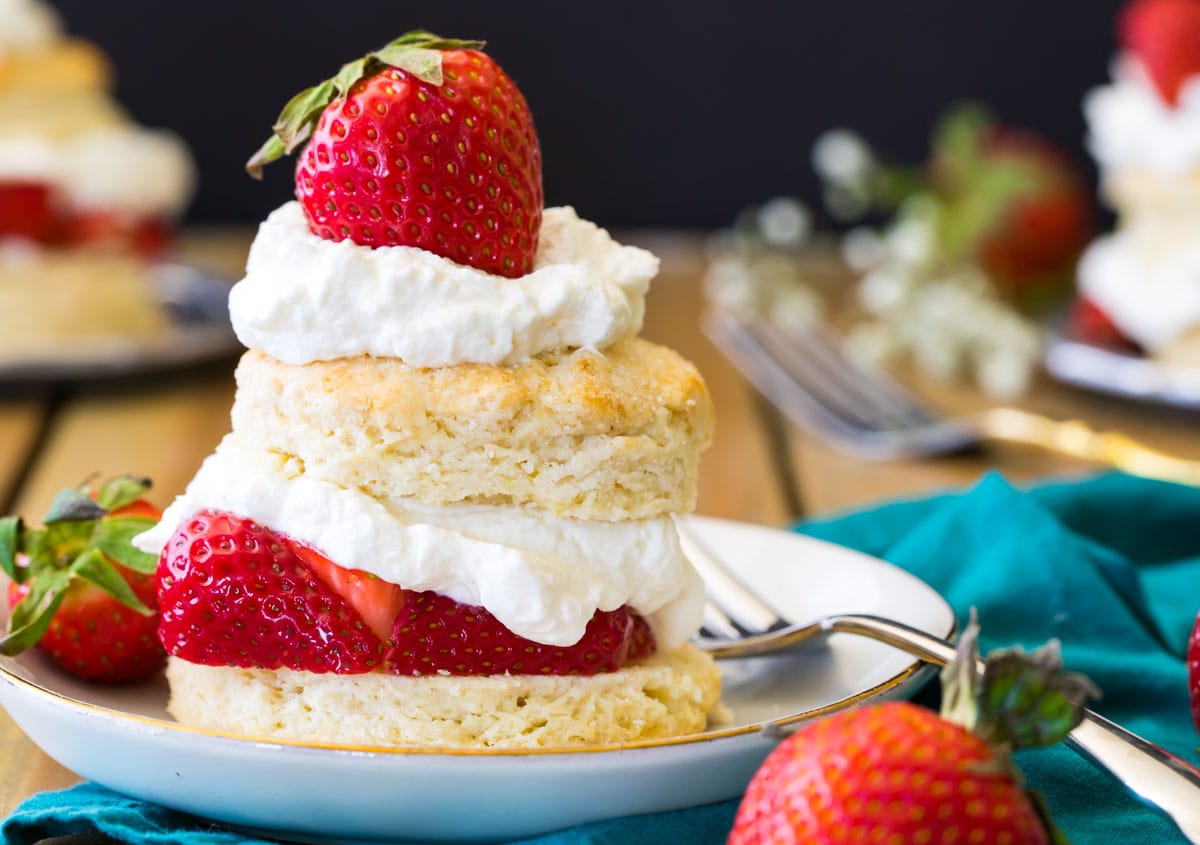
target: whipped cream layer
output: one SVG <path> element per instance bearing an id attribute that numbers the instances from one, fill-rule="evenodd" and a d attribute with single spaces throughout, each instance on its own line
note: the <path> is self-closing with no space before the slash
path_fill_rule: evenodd
<path id="1" fill-rule="evenodd" d="M 468 363 L 507 364 L 522 362 L 544 352 L 576 347 L 602 349 L 641 328 L 649 283 L 658 271 L 658 258 L 643 249 L 617 244 L 604 230 L 579 218 L 571 207 L 545 209 L 534 271 L 515 279 L 491 275 L 417 248 L 401 246 L 366 248 L 349 241 L 332 242 L 311 233 L 299 203 L 292 201 L 275 210 L 261 226 L 250 251 L 245 278 L 234 286 L 229 299 L 232 322 L 240 342 L 292 365 L 368 354 L 401 359 L 412 366 L 429 367 Z"/>
<path id="2" fill-rule="evenodd" d="M 1177 104 L 1173 106 L 1163 99 L 1136 57 L 1131 54 L 1122 54 L 1114 63 L 1112 84 L 1093 89 L 1085 98 L 1084 109 L 1089 129 L 1088 141 L 1091 152 L 1103 168 L 1143 168 L 1164 176 L 1180 175 L 1200 166 L 1200 75 L 1189 78 L 1181 88 Z"/>
<path id="3" fill-rule="evenodd" d="M 1096 239 L 1081 257 L 1077 272 L 1079 291 L 1104 311 L 1120 331 L 1152 353 L 1159 352 L 1200 323 L 1200 233 L 1189 244 L 1177 246 L 1169 251 L 1149 252 L 1127 231 L 1119 231 Z"/>
<path id="4" fill-rule="evenodd" d="M 703 583 L 681 551 L 675 523 L 671 517 L 630 522 L 605 522 L 556 517 L 533 508 L 466 504 L 432 507 L 410 499 L 380 500 L 358 491 L 300 475 L 280 456 L 246 448 L 229 434 L 154 528 L 135 538 L 136 547 L 157 555 L 181 523 L 202 508 L 232 512 L 313 547 L 342 567 L 363 570 L 411 590 L 431 590 L 467 604 L 483 606 L 512 632 L 536 642 L 564 646 L 578 642 L 596 610 L 613 610 L 627 604 L 649 621 L 660 648 L 669 649 L 681 644 L 699 628 L 704 604 Z"/>
<path id="5" fill-rule="evenodd" d="M 27 181 L 48 184 L 76 210 L 114 211 L 137 217 L 174 216 L 182 212 L 193 191 L 196 176 L 190 154 L 185 144 L 174 134 L 163 130 L 148 130 L 133 125 L 100 128 L 66 138 L 54 139 L 36 135 L 3 135 L 0 139 L 0 181 Z"/>

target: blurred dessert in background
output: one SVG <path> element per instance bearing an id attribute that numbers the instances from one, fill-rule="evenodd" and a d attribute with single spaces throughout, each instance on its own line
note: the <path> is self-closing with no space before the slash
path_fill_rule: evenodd
<path id="1" fill-rule="evenodd" d="M 174 223 L 190 199 L 196 179 L 190 155 L 184 143 L 171 132 L 141 128 L 111 97 L 112 75 L 108 60 L 94 45 L 66 36 L 56 11 L 37 0 L 0 0 L 0 348 L 37 355 L 40 346 L 83 335 L 109 336 L 156 332 L 167 320 L 154 298 L 146 263 L 165 252 Z"/>
<path id="2" fill-rule="evenodd" d="M 1126 7 L 1118 23 L 1119 49 L 1112 66 L 1112 82 L 1090 92 L 1085 99 L 1089 146 L 1101 170 L 1101 195 L 1119 216 L 1116 230 L 1095 240 L 1086 251 L 1078 268 L 1080 299 L 1072 326 L 1083 339 L 1103 344 L 1133 346 L 1166 363 L 1200 366 L 1200 0 L 1137 0 Z"/>

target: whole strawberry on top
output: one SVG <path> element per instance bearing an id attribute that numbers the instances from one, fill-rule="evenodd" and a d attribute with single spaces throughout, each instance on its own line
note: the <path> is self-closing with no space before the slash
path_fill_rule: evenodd
<path id="1" fill-rule="evenodd" d="M 1118 29 L 1122 45 L 1136 55 L 1165 101 L 1173 106 L 1178 104 L 1180 92 L 1185 82 L 1193 76 L 1200 74 L 1200 0 L 1137 0 L 1127 6 L 1119 20 Z"/>
<path id="2" fill-rule="evenodd" d="M 944 670 L 945 698 L 941 715 L 906 702 L 893 702 L 844 711 L 809 724 L 781 743 L 766 759 L 746 790 L 728 841 L 732 845 L 796 842 L 811 845 L 853 845 L 857 843 L 972 843 L 976 845 L 1041 845 L 1062 839 L 1037 800 L 1022 788 L 1020 775 L 1009 755 L 1010 749 L 1058 743 L 1079 722 L 1085 700 L 1097 693 L 1083 676 L 1062 673 L 1057 648 L 1051 647 L 1029 655 L 1014 651 L 992 655 L 982 676 L 977 674 L 976 627 L 971 624 L 963 636 L 957 659 Z"/>
<path id="3" fill-rule="evenodd" d="M 246 165 L 252 175 L 260 176 L 262 166 L 305 145 L 296 168 L 296 193 L 313 233 L 334 241 L 350 240 L 365 247 L 401 245 L 417 247 L 497 275 L 516 277 L 531 272 L 537 247 L 543 200 L 540 149 L 532 117 L 523 95 L 495 61 L 480 49 L 484 42 L 447 39 L 420 30 L 402 36 L 381 49 L 343 66 L 337 75 L 295 96 L 283 109 L 271 137 Z"/>
<path id="4" fill-rule="evenodd" d="M 0 653 L 13 656 L 36 644 L 69 673 L 88 680 L 119 683 L 147 677 L 160 669 L 166 657 L 157 636 L 156 557 L 133 548 L 131 538 L 155 525 L 162 513 L 142 497 L 151 485 L 147 479 L 121 476 L 108 480 L 92 491 L 85 487 L 64 489 L 55 499 L 40 528 L 29 528 L 19 516 L 0 518 L 0 565 L 9 578 L 8 599 L 11 610 L 6 630 L 0 641 Z"/>

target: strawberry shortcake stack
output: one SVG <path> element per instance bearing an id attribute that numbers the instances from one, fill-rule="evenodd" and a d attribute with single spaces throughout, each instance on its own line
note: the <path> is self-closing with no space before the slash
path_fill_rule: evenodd
<path id="1" fill-rule="evenodd" d="M 1119 24 L 1121 48 L 1113 65 L 1113 82 L 1090 92 L 1085 101 L 1090 147 L 1100 167 L 1102 196 L 1119 216 L 1117 230 L 1094 241 L 1079 264 L 1080 327 L 1089 339 L 1132 344 L 1165 363 L 1200 365 L 1200 0 L 1134 0 L 1124 11 Z"/>
<path id="2" fill-rule="evenodd" d="M 188 149 L 175 134 L 139 127 L 111 97 L 112 74 L 105 56 L 93 45 L 64 35 L 56 12 L 38 0 L 0 0 L 0 348 L 14 349 L 88 335 L 140 334 L 161 330 L 166 320 L 151 290 L 145 264 L 165 249 L 174 222 L 190 200 L 195 174 Z"/>
<path id="3" fill-rule="evenodd" d="M 705 386 L 695 368 L 672 351 L 639 338 L 645 295 L 659 262 L 644 250 L 621 245 L 569 208 L 542 208 L 541 155 L 528 105 L 513 83 L 477 42 L 451 41 L 421 32 L 407 34 L 291 100 L 250 170 L 297 149 L 296 196 L 263 222 L 229 305 L 234 326 L 248 349 L 238 368 L 231 431 L 139 546 L 159 555 L 160 634 L 169 656 L 170 711 L 183 724 L 256 736 L 360 745 L 542 747 L 623 742 L 699 731 L 718 704 L 720 679 L 713 662 L 687 641 L 700 625 L 704 587 L 680 549 L 673 515 L 692 508 L 699 453 L 709 440 L 713 413 Z"/>

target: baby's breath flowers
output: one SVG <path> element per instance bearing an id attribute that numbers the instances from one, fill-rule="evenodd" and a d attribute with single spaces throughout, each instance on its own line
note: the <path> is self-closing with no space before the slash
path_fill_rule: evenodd
<path id="1" fill-rule="evenodd" d="M 831 130 L 817 141 L 811 158 L 824 183 L 824 200 L 830 216 L 845 224 L 873 211 L 889 215 L 882 226 L 852 228 L 841 238 L 840 255 L 856 280 L 851 296 L 834 290 L 839 306 L 854 305 L 855 316 L 847 328 L 848 350 L 878 365 L 910 360 L 924 374 L 942 381 L 970 380 L 995 399 L 1011 399 L 1026 390 L 1041 358 L 1042 332 L 1030 314 L 1069 287 L 1076 259 L 1091 233 L 1091 208 L 1086 189 L 1064 157 L 1049 144 L 1028 133 L 991 123 L 978 108 L 965 107 L 951 111 L 937 127 L 929 160 L 920 168 L 887 168 L 863 139 L 846 128 Z M 733 230 L 713 236 L 706 290 L 713 301 L 738 313 L 755 312 L 783 322 L 806 320 L 823 308 L 828 293 L 813 271 L 812 215 L 796 200 L 776 199 L 742 214 Z"/>

